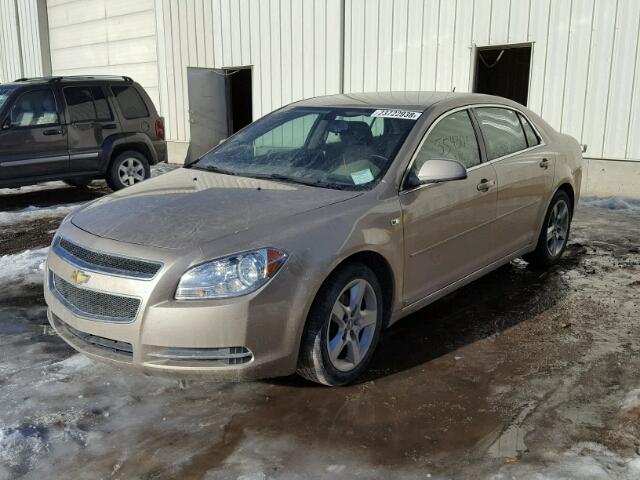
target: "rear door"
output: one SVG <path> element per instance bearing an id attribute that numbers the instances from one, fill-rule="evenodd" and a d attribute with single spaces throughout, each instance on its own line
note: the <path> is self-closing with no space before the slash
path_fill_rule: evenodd
<path id="1" fill-rule="evenodd" d="M 68 171 L 69 161 L 66 127 L 61 123 L 62 111 L 61 104 L 51 87 L 43 86 L 26 91 L 18 95 L 0 122 L 0 181 L 28 179 L 43 176 L 65 175 Z"/>
<path id="2" fill-rule="evenodd" d="M 99 169 L 102 144 L 106 137 L 120 131 L 118 124 L 114 119 L 113 113 L 105 94 L 103 87 L 96 85 L 74 86 L 63 87 L 63 94 L 66 104 L 69 121 L 68 136 L 69 136 L 70 172 L 93 172 Z"/>
<path id="3" fill-rule="evenodd" d="M 405 305 L 411 304 L 444 288 L 485 266 L 493 260 L 493 231 L 496 212 L 496 176 L 492 164 L 482 163 L 477 131 L 467 110 L 462 109 L 441 117 L 429 130 L 418 150 L 410 168 L 417 172 L 424 162 L 437 159 L 457 160 L 467 168 L 468 178 L 461 180 L 428 184 L 401 193 L 400 198 L 403 214 L 405 244 L 404 297 Z"/>
<path id="4" fill-rule="evenodd" d="M 539 233 L 539 223 L 546 209 L 545 201 L 553 184 L 555 155 L 545 148 L 540 137 L 526 118 L 519 112 L 511 108 L 492 107 L 475 107 L 473 111 L 479 123 L 486 147 L 488 160 L 492 162 L 496 172 L 498 189 L 497 198 L 496 241 L 495 245 L 497 257 L 506 256 L 536 241 Z"/>

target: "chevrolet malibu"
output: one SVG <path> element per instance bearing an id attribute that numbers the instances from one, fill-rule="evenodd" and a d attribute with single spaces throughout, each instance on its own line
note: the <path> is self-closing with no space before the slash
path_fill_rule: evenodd
<path id="1" fill-rule="evenodd" d="M 327 96 L 297 102 L 259 119 L 187 166 L 90 203 L 66 218 L 55 235 L 47 262 L 45 288 L 50 323 L 67 343 L 91 357 L 137 368 L 145 372 L 183 376 L 196 374 L 224 380 L 243 380 L 300 373 L 303 377 L 329 386 L 354 382 L 367 367 L 382 331 L 399 319 L 520 256 L 537 268 L 557 263 L 566 247 L 573 211 L 580 193 L 582 162 L 580 147 L 573 138 L 560 134 L 527 108 L 503 98 L 474 94 L 394 92 Z"/>

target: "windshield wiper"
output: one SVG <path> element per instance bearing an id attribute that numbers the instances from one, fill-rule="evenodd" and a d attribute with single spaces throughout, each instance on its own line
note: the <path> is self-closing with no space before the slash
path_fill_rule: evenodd
<path id="1" fill-rule="evenodd" d="M 238 176 L 239 174 L 233 171 L 228 170 L 224 169 L 211 165 L 189 165 L 189 168 L 196 169 L 204 170 L 227 175 Z"/>
<path id="2" fill-rule="evenodd" d="M 240 175 L 258 179 L 276 180 L 286 182 L 299 184 L 316 187 L 323 188 L 342 190 L 345 188 L 340 185 L 322 181 L 323 180 L 314 180 L 297 177 L 293 177 L 282 174 L 274 173 L 267 174 L 255 173 L 241 173 Z"/>

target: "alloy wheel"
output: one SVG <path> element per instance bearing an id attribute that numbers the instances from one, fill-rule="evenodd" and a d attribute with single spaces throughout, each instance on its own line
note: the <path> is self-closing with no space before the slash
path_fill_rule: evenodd
<path id="1" fill-rule="evenodd" d="M 566 202 L 562 198 L 555 203 L 548 221 L 546 238 L 547 242 L 547 248 L 551 256 L 555 257 L 560 254 L 566 242 L 569 228 L 569 208 Z"/>
<path id="2" fill-rule="evenodd" d="M 145 169 L 143 163 L 139 159 L 132 157 L 126 159 L 119 165 L 118 172 L 119 178 L 123 185 L 130 186 L 145 180 Z"/>
<path id="3" fill-rule="evenodd" d="M 347 284 L 341 292 L 333 307 L 327 327 L 326 345 L 331 363 L 338 371 L 347 372 L 353 370 L 360 364 L 371 347 L 375 332 L 377 321 L 377 301 L 375 292 L 370 283 L 363 279 L 355 279 Z"/>

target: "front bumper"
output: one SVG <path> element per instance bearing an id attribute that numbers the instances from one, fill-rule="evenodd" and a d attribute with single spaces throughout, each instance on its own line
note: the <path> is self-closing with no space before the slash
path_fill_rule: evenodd
<path id="1" fill-rule="evenodd" d="M 59 336 L 77 350 L 93 358 L 152 374 L 175 376 L 189 376 L 198 375 L 217 380 L 246 380 L 287 375 L 295 372 L 299 341 L 299 331 L 304 319 L 292 314 L 291 290 L 275 280 L 253 294 L 233 299 L 210 301 L 176 301 L 172 299 L 179 272 L 186 268 L 165 252 L 144 248 L 145 253 L 158 253 L 154 260 L 163 262 L 163 266 L 153 279 L 147 280 L 130 278 L 81 269 L 68 258 L 60 255 L 52 248 L 49 254 L 45 279 L 45 297 L 48 307 L 48 319 Z M 55 277 L 73 285 L 77 292 L 97 293 L 141 299 L 139 308 L 133 319 L 112 321 L 87 315 L 72 306 L 56 287 Z M 97 251 L 131 256 L 131 245 L 99 238 L 68 225 L 64 230 L 65 238 L 76 244 Z M 77 283 L 79 270 L 85 274 L 81 283 Z"/>

